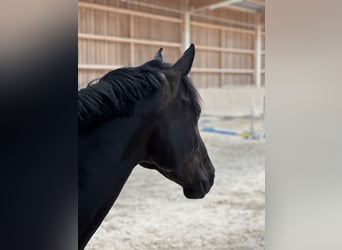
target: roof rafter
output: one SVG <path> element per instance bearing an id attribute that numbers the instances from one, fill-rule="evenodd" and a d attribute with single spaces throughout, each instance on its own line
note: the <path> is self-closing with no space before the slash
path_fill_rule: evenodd
<path id="1" fill-rule="evenodd" d="M 243 1 L 244 0 L 223 0 L 225 1 L 220 1 L 216 3 L 211 4 L 196 8 L 191 10 L 192 13 L 203 11 L 209 9 L 209 10 L 213 10 L 218 8 L 226 6 Z"/>

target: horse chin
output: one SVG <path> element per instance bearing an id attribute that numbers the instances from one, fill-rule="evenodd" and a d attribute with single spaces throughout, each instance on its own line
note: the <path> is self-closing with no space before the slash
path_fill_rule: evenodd
<path id="1" fill-rule="evenodd" d="M 202 181 L 199 185 L 197 185 L 189 187 L 183 187 L 183 190 L 184 196 L 190 199 L 200 199 L 204 198 L 211 188 L 213 184 L 213 182 L 206 181 Z"/>
<path id="2" fill-rule="evenodd" d="M 205 197 L 206 193 L 194 192 L 190 192 L 185 189 L 183 189 L 184 196 L 189 199 L 201 199 Z"/>

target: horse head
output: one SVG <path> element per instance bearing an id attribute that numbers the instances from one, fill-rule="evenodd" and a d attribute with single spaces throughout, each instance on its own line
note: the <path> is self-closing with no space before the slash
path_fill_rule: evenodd
<path id="1" fill-rule="evenodd" d="M 199 133 L 198 122 L 201 111 L 199 100 L 199 96 L 191 81 L 189 74 L 193 63 L 195 52 L 194 45 L 191 45 L 179 59 L 176 63 L 167 67 L 158 68 L 159 63 L 151 61 L 149 63 L 160 70 L 162 77 L 165 81 L 165 87 L 162 107 L 155 120 L 156 122 L 146 147 L 146 158 L 139 163 L 144 167 L 158 170 L 164 176 L 182 186 L 184 195 L 188 198 L 203 198 L 208 192 L 212 186 L 214 181 L 215 169 L 210 159 L 205 145 Z M 154 61 L 163 62 L 162 49 L 160 49 L 154 57 Z"/>

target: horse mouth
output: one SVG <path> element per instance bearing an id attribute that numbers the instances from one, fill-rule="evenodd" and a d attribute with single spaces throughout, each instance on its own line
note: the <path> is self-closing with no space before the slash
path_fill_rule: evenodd
<path id="1" fill-rule="evenodd" d="M 211 188 L 213 184 L 212 182 L 202 181 L 200 184 L 195 187 L 185 188 L 183 188 L 183 192 L 185 197 L 189 199 L 200 199 L 204 198 Z"/>
<path id="2" fill-rule="evenodd" d="M 191 199 L 200 199 L 204 198 L 206 194 L 202 193 L 204 194 L 196 193 L 187 193 L 184 189 L 184 194 L 186 198 Z"/>

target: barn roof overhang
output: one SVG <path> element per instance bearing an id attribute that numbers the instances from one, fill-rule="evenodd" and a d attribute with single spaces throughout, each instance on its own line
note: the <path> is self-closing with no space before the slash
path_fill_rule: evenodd
<path id="1" fill-rule="evenodd" d="M 195 1 L 191 2 L 192 8 L 192 12 L 198 12 L 206 10 L 215 10 L 221 8 L 232 8 L 237 9 L 254 12 L 256 13 L 259 12 L 263 12 L 265 8 L 265 1 L 263 0 L 221 0 L 217 1 L 206 1 L 210 3 L 200 6 L 196 6 L 196 5 Z"/>

